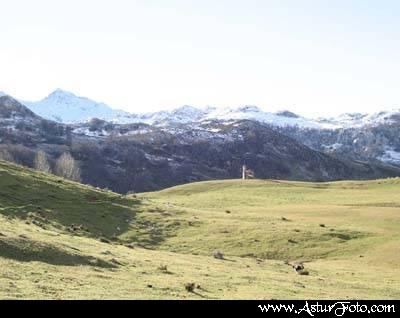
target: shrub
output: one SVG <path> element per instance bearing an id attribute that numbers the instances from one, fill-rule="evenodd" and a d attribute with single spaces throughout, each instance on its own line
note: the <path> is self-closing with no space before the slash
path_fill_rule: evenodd
<path id="1" fill-rule="evenodd" d="M 14 159 L 14 158 L 8 150 L 4 149 L 0 149 L 0 160 L 11 162 L 15 162 Z"/>
<path id="2" fill-rule="evenodd" d="M 41 171 L 47 173 L 51 173 L 51 168 L 49 163 L 47 159 L 46 153 L 43 151 L 41 150 L 37 152 L 37 153 L 34 160 L 34 168 L 39 171 Z"/>
<path id="3" fill-rule="evenodd" d="M 77 163 L 71 155 L 71 154 L 67 153 L 63 153 L 59 158 L 56 163 L 55 173 L 59 176 L 63 177 L 67 179 L 79 182 L 81 179 L 81 174 L 80 169 Z"/>

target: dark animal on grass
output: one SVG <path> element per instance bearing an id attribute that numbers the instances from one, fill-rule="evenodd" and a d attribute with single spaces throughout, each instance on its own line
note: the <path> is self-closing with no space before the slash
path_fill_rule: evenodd
<path id="1" fill-rule="evenodd" d="M 220 251 L 215 251 L 213 255 L 215 259 L 218 259 L 223 260 L 224 258 L 223 252 L 222 254 Z"/>
<path id="2" fill-rule="evenodd" d="M 194 292 L 195 288 L 196 288 L 196 284 L 194 283 L 189 283 L 185 284 L 185 287 L 186 291 L 190 292 Z"/>
<path id="3" fill-rule="evenodd" d="M 304 265 L 301 263 L 295 263 L 291 264 L 293 268 L 296 272 L 303 270 L 304 270 Z"/>

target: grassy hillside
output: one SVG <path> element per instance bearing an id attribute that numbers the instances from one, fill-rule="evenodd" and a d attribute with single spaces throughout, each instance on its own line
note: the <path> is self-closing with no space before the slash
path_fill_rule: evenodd
<path id="1" fill-rule="evenodd" d="M 308 183 L 276 181 L 237 180 L 196 183 L 172 188 L 158 192 L 125 197 L 111 192 L 88 187 L 0 161 L 0 287 L 0 298 L 126 298 L 130 299 L 191 298 L 251 298 L 255 299 L 288 298 L 400 298 L 400 179 L 392 179 L 362 182 Z M 286 261 L 303 261 L 309 276 L 298 275 Z M 185 284 L 193 282 L 200 286 L 192 292 L 185 290 Z M 218 250 L 224 254 L 224 260 L 215 259 L 212 254 Z"/>

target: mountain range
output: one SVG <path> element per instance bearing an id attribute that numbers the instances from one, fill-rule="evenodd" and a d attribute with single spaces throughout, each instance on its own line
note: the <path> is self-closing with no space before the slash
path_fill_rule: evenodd
<path id="1" fill-rule="evenodd" d="M 216 179 L 239 178 L 242 164 L 246 163 L 259 178 L 319 181 L 346 179 L 366 179 L 400 176 L 400 143 L 399 139 L 400 121 L 400 112 L 383 112 L 371 115 L 361 114 L 349 114 L 329 119 L 308 119 L 289 111 L 273 113 L 265 112 L 255 106 L 246 106 L 235 108 L 227 108 L 183 106 L 172 110 L 145 114 L 131 114 L 62 90 L 57 90 L 40 102 L 23 102 L 4 94 L 0 99 L 0 150 L 7 149 L 18 162 L 27 166 L 33 166 L 35 153 L 40 149 L 46 152 L 52 165 L 63 152 L 70 151 L 82 167 L 82 182 L 124 193 L 130 191 L 149 191 L 187 182 Z"/>
<path id="2" fill-rule="evenodd" d="M 120 124 L 133 123 L 144 123 L 152 125 L 166 125 L 174 123 L 182 123 L 203 122 L 209 120 L 252 120 L 280 127 L 295 126 L 302 128 L 319 129 L 335 129 L 368 126 L 372 126 L 391 122 L 400 116 L 400 110 L 384 111 L 372 114 L 363 113 L 347 113 L 336 117 L 311 119 L 304 117 L 287 110 L 273 113 L 263 111 L 259 107 L 250 105 L 228 108 L 221 108 L 210 106 L 201 108 L 187 105 L 182 106 L 169 111 L 162 111 L 150 113 L 144 113 L 135 114 L 113 108 L 103 103 L 92 100 L 85 97 L 79 97 L 72 93 L 59 89 L 57 89 L 44 99 L 36 102 L 20 101 L 33 111 L 44 118 L 64 123 L 81 123 L 96 118 L 111 122 Z"/>
<path id="3" fill-rule="evenodd" d="M 173 127 L 180 124 L 188 124 L 193 125 L 215 121 L 227 121 L 250 120 L 260 122 L 280 131 L 317 150 L 335 154 L 345 155 L 355 159 L 366 160 L 377 160 L 392 164 L 400 164 L 400 144 L 397 140 L 397 127 L 400 122 L 400 110 L 384 111 L 371 114 L 365 113 L 346 113 L 337 117 L 310 119 L 286 110 L 274 113 L 266 112 L 255 106 L 244 106 L 233 108 L 225 108 L 209 107 L 201 108 L 185 105 L 169 111 L 164 111 L 142 114 L 131 114 L 127 112 L 115 109 L 105 104 L 94 101 L 84 97 L 79 97 L 67 91 L 58 89 L 39 102 L 22 102 L 34 112 L 47 119 L 59 122 L 74 124 L 87 122 L 95 118 L 118 124 L 141 123 L 161 127 Z"/>

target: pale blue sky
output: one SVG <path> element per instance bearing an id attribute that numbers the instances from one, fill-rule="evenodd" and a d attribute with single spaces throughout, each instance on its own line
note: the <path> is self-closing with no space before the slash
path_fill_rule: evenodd
<path id="1" fill-rule="evenodd" d="M 213 0 L 135 0 L 0 0 L 0 89 L 21 99 L 38 100 L 58 87 L 134 112 L 149 111 L 186 104 L 197 105 L 236 106 L 246 104 L 257 105 L 267 110 L 288 109 L 306 115 L 333 114 L 350 111 L 376 111 L 400 106 L 400 1 L 388 0 Z"/>

